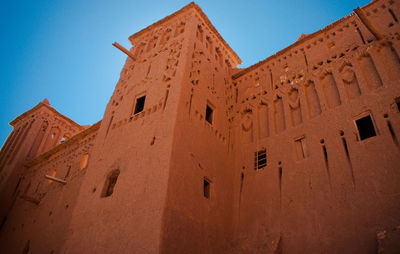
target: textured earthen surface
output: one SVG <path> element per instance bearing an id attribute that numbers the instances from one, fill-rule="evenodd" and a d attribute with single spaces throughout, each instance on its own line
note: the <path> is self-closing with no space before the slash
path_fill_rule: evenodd
<path id="1" fill-rule="evenodd" d="M 58 112 L 45 100 L 10 123 L 14 128 L 0 152 L 1 219 L 0 253 L 398 253 L 398 226 L 400 222 L 400 173 L 399 169 L 400 101 L 400 24 L 400 3 L 389 0 L 377 0 L 315 33 L 301 36 L 295 43 L 263 61 L 244 69 L 236 68 L 242 62 L 219 34 L 199 7 L 193 3 L 130 37 L 132 47 L 118 82 L 101 121 L 90 127 L 80 126 Z"/>

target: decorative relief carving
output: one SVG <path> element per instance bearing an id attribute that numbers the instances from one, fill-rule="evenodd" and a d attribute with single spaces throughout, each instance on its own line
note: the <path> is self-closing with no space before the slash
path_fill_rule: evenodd
<path id="1" fill-rule="evenodd" d="M 390 80 L 396 80 L 400 79 L 400 60 L 398 55 L 391 45 L 391 42 L 385 41 L 384 41 L 379 44 L 378 49 L 378 55 L 384 68 L 387 75 Z"/>
<path id="2" fill-rule="evenodd" d="M 274 106 L 274 118 L 275 128 L 275 132 L 278 133 L 286 129 L 285 116 L 284 111 L 284 107 L 282 97 L 278 96 L 280 95 L 275 95 L 275 98 L 273 102 Z"/>
<path id="3" fill-rule="evenodd" d="M 343 65 L 339 68 L 339 72 L 341 73 L 342 80 L 344 87 L 345 92 L 348 99 L 353 99 L 361 95 L 361 91 L 359 85 L 358 80 L 354 71 L 352 68 L 352 64 L 346 62 L 342 64 Z"/>
<path id="4" fill-rule="evenodd" d="M 315 88 L 315 85 L 313 81 L 310 80 L 306 82 L 304 87 L 305 93 L 305 98 L 306 98 L 308 114 L 310 119 L 316 116 L 321 114 L 321 109 L 319 97 Z"/>
<path id="5" fill-rule="evenodd" d="M 341 104 L 340 94 L 339 93 L 336 82 L 334 78 L 332 73 L 324 70 L 320 78 L 320 79 L 322 86 L 322 88 L 325 98 L 328 107 L 331 108 L 335 107 Z"/>
<path id="6" fill-rule="evenodd" d="M 240 123 L 241 128 L 241 132 L 242 142 L 245 143 L 249 143 L 253 142 L 253 113 L 251 109 L 249 107 L 242 112 L 241 125 Z"/>
<path id="7" fill-rule="evenodd" d="M 369 89 L 372 90 L 382 86 L 382 82 L 380 77 L 373 60 L 369 54 L 367 53 L 361 55 L 358 59 L 361 71 L 366 83 L 367 83 Z"/>
<path id="8" fill-rule="evenodd" d="M 268 104 L 264 102 L 262 102 L 259 104 L 258 111 L 258 116 L 259 122 L 258 120 L 259 128 L 259 136 L 260 138 L 264 138 L 269 136 L 269 112 Z"/>
<path id="9" fill-rule="evenodd" d="M 169 49 L 169 53 L 168 57 L 167 62 L 163 76 L 163 81 L 166 82 L 170 81 L 176 74 L 177 67 L 179 63 L 180 51 L 182 48 L 182 43 L 178 41 L 176 41 L 170 45 Z"/>
<path id="10" fill-rule="evenodd" d="M 300 104 L 300 98 L 298 90 L 295 88 L 291 88 L 288 93 L 288 101 L 291 117 L 292 126 L 294 126 L 298 125 L 302 123 L 302 116 Z"/>

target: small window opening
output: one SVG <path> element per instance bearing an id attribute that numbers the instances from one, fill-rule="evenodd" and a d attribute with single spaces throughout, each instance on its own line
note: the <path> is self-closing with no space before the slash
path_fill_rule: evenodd
<path id="1" fill-rule="evenodd" d="M 80 166 L 80 170 L 81 170 L 87 167 L 89 154 L 87 152 L 83 154 L 81 159 Z"/>
<path id="2" fill-rule="evenodd" d="M 0 231 L 1 231 L 7 220 L 7 216 L 4 216 L 0 225 Z"/>
<path id="3" fill-rule="evenodd" d="M 62 143 L 66 141 L 70 138 L 71 135 L 70 134 L 66 134 L 62 137 L 61 142 Z"/>
<path id="4" fill-rule="evenodd" d="M 395 100 L 396 105 L 399 112 L 400 112 L 400 97 L 397 97 Z"/>
<path id="5" fill-rule="evenodd" d="M 257 170 L 261 169 L 267 166 L 267 158 L 266 149 L 265 149 L 255 152 L 255 165 L 254 169 Z"/>
<path id="6" fill-rule="evenodd" d="M 144 107 L 145 101 L 146 96 L 143 96 L 138 98 L 137 97 L 135 105 L 134 114 L 137 114 L 143 111 Z"/>
<path id="7" fill-rule="evenodd" d="M 211 107 L 207 104 L 206 108 L 206 112 L 205 117 L 206 121 L 210 123 L 211 125 L 213 122 L 213 115 L 214 111 L 212 107 Z"/>
<path id="8" fill-rule="evenodd" d="M 211 183 L 208 179 L 204 178 L 203 183 L 203 194 L 205 198 L 210 199 L 210 187 Z"/>
<path id="9" fill-rule="evenodd" d="M 376 136 L 376 133 L 374 125 L 372 120 L 371 115 L 368 115 L 355 121 L 358 131 L 360 139 L 360 140 L 364 140 L 371 137 Z"/>
<path id="10" fill-rule="evenodd" d="M 305 138 L 304 136 L 301 137 L 296 139 L 295 142 L 295 148 L 298 161 L 299 160 L 306 158 L 308 156 L 307 151 L 306 143 Z"/>
<path id="11" fill-rule="evenodd" d="M 115 185 L 117 181 L 118 177 L 120 173 L 120 170 L 118 169 L 113 171 L 112 171 L 107 178 L 104 186 L 103 191 L 101 196 L 103 197 L 107 197 L 111 196 L 114 190 Z"/>

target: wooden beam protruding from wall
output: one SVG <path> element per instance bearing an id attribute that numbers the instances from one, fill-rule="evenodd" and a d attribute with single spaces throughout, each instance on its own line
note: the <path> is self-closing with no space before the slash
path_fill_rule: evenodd
<path id="1" fill-rule="evenodd" d="M 135 61 L 136 60 L 133 54 L 128 50 L 121 45 L 116 42 L 115 41 L 112 45 L 120 50 L 130 57 L 132 59 Z"/>

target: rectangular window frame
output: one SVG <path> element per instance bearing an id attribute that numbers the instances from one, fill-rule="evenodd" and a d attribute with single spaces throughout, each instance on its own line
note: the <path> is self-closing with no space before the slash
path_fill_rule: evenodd
<path id="1" fill-rule="evenodd" d="M 212 127 L 215 123 L 215 106 L 209 101 L 207 101 L 206 108 L 204 116 L 205 122 L 211 125 Z M 208 117 L 207 113 L 209 107 L 212 111 L 211 112 L 211 123 L 208 119 Z"/>
<path id="2" fill-rule="evenodd" d="M 134 102 L 134 106 L 133 104 L 131 115 L 135 116 L 136 115 L 140 114 L 141 113 L 145 110 L 146 101 L 147 97 L 145 92 L 143 92 L 135 96 Z M 143 107 L 141 111 L 137 112 L 136 111 L 137 104 L 139 99 L 143 98 L 141 97 L 144 97 Z"/>
<path id="3" fill-rule="evenodd" d="M 261 170 L 268 166 L 268 161 L 267 150 L 264 148 L 261 149 L 255 152 L 254 170 Z"/>
<path id="4" fill-rule="evenodd" d="M 357 138 L 359 142 L 363 142 L 369 140 L 374 137 L 378 136 L 379 134 L 374 118 L 371 111 L 368 110 L 368 111 L 362 113 L 353 118 L 353 123 L 357 134 Z M 374 128 L 375 134 L 374 136 L 371 136 L 367 138 L 361 139 L 360 132 L 356 121 L 366 117 L 369 116 L 370 116 L 372 123 Z"/>

